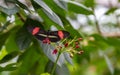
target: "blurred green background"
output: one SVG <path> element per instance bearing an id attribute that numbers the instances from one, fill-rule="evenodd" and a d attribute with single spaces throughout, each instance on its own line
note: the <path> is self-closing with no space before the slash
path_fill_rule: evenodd
<path id="1" fill-rule="evenodd" d="M 44 46 L 42 47 L 40 42 L 30 35 L 26 28 L 28 24 L 29 25 L 38 26 L 44 29 L 45 30 L 65 30 L 69 32 L 71 36 L 67 39 L 72 39 L 75 37 L 80 37 L 84 39 L 81 42 L 81 48 L 84 52 L 83 54 L 79 55 L 74 55 L 71 62 L 71 58 L 63 55 L 63 58 L 60 60 L 58 65 L 61 64 L 66 63 L 62 66 L 56 68 L 55 73 L 54 75 L 120 75 L 120 16 L 120 4 L 119 0 L 18 0 L 1 0 L 0 3 L 0 75 L 50 75 L 45 72 L 49 72 L 52 68 L 51 63 L 48 61 L 50 60 L 54 62 L 56 61 L 52 59 L 57 56 L 48 55 L 50 54 L 50 50 L 49 48 L 45 49 Z M 73 65 L 69 64 L 73 61 Z M 66 61 L 63 60 L 64 57 Z"/>

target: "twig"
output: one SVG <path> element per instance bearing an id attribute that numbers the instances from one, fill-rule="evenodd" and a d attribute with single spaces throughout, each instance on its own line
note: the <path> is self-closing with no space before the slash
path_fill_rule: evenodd
<path id="1" fill-rule="evenodd" d="M 53 75 L 57 65 L 57 63 L 61 53 L 59 52 L 56 60 L 54 64 L 53 68 L 51 72 L 51 75 Z"/>
<path id="2" fill-rule="evenodd" d="M 101 33 L 98 21 L 96 17 L 95 13 L 93 14 L 95 18 L 95 22 L 96 28 L 99 34 L 101 34 Z M 94 7 L 93 10 L 94 12 Z"/>

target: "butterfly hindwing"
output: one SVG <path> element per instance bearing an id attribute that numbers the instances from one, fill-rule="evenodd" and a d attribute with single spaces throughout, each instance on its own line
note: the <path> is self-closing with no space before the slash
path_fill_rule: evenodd
<path id="1" fill-rule="evenodd" d="M 70 35 L 69 32 L 61 30 L 57 31 L 51 31 L 49 32 L 49 36 L 47 37 L 49 37 L 51 42 L 56 42 L 60 40 L 69 36 Z M 54 36 L 54 37 L 53 38 L 53 36 Z"/>

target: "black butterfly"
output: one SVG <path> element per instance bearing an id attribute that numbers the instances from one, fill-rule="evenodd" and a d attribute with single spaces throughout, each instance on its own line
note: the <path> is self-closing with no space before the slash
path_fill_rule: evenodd
<path id="1" fill-rule="evenodd" d="M 38 39 L 46 43 L 52 42 L 56 42 L 62 39 L 66 38 L 71 34 L 68 32 L 63 30 L 53 31 L 46 31 L 42 29 L 39 27 L 31 27 L 33 28 L 29 28 L 29 30 L 32 34 L 33 35 Z"/>

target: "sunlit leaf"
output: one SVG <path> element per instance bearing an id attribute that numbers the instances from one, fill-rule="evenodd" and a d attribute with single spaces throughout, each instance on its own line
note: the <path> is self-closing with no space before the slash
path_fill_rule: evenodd
<path id="1" fill-rule="evenodd" d="M 91 10 L 83 5 L 79 3 L 72 1 L 68 1 L 68 10 L 76 13 L 87 15 L 93 14 L 92 10 Z"/>
<path id="2" fill-rule="evenodd" d="M 6 50 L 5 51 L 5 47 L 3 47 L 0 52 L 0 60 L 1 60 L 8 54 Z"/>
<path id="3" fill-rule="evenodd" d="M 41 73 L 43 74 L 39 74 L 42 75 L 51 75 L 48 73 Z"/>
<path id="4" fill-rule="evenodd" d="M 4 63 L 9 61 L 10 60 L 14 58 L 18 55 L 19 55 L 19 52 L 18 51 L 14 51 L 14 52 L 9 53 L 5 56 L 1 59 L 3 60 L 0 60 L 0 63 Z"/>
<path id="5" fill-rule="evenodd" d="M 67 10 L 67 3 L 61 0 L 53 0 L 56 4 L 65 10 Z"/>
<path id="6" fill-rule="evenodd" d="M 57 16 L 58 15 L 54 13 L 43 1 L 39 0 L 33 0 L 42 7 L 44 12 L 48 15 L 48 17 L 56 23 L 59 24 L 62 28 L 63 26 L 63 24 L 59 17 Z"/>

